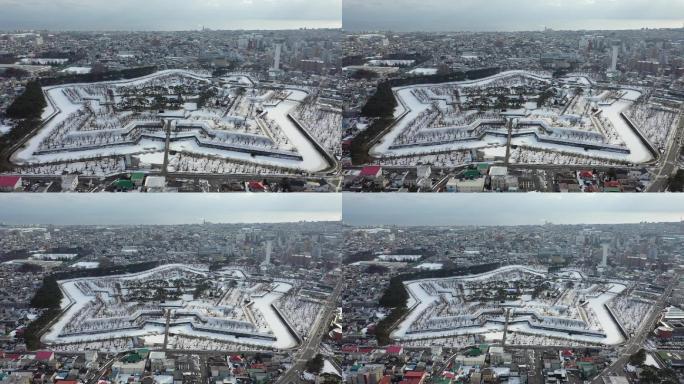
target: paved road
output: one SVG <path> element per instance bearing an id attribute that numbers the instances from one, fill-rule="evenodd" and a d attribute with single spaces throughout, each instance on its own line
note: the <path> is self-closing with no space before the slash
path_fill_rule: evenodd
<path id="1" fill-rule="evenodd" d="M 163 346 L 163 351 L 167 351 L 168 345 L 169 328 L 170 322 L 171 313 L 171 309 L 167 309 L 165 315 L 166 319 L 165 320 L 165 328 Z"/>
<path id="2" fill-rule="evenodd" d="M 504 328 L 501 345 L 504 346 L 506 341 L 508 326 L 509 324 L 510 308 L 506 308 L 505 311 L 506 311 L 505 318 L 505 323 Z"/>
<path id="3" fill-rule="evenodd" d="M 169 150 L 170 146 L 171 126 L 171 120 L 163 120 L 164 129 L 166 134 L 164 152 L 163 164 L 162 166 L 161 173 L 163 176 L 167 176 Z"/>
<path id="4" fill-rule="evenodd" d="M 122 352 L 115 355 L 109 360 L 98 370 L 97 370 L 95 374 L 89 374 L 84 381 L 87 384 L 93 384 L 98 382 L 112 366 L 114 362 L 122 358 L 126 353 Z"/>
<path id="5" fill-rule="evenodd" d="M 328 326 L 333 320 L 343 286 L 343 280 L 341 275 L 337 283 L 324 308 L 323 314 L 314 326 L 314 331 L 305 342 L 301 345 L 299 349 L 295 354 L 295 361 L 292 367 L 281 376 L 276 383 L 279 384 L 286 384 L 303 382 L 300 378 L 301 373 L 306 369 L 304 367 L 306 362 L 314 357 L 318 353 L 321 340 L 327 334 Z"/>
<path id="6" fill-rule="evenodd" d="M 509 119 L 507 122 L 508 133 L 507 136 L 506 149 L 504 165 L 507 166 L 509 165 L 510 154 L 512 137 L 513 126 L 513 122 Z"/>
<path id="7" fill-rule="evenodd" d="M 647 192 L 661 192 L 666 190 L 669 177 L 678 170 L 678 162 L 681 149 L 684 144 L 684 105 L 680 113 L 680 123 L 675 133 L 671 139 L 665 154 L 661 156 L 660 162 L 660 168 L 656 174 L 654 182 L 647 188 Z"/>

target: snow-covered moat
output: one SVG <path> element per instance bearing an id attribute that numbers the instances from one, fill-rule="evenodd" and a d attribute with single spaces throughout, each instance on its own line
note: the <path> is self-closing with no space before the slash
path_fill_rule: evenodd
<path id="1" fill-rule="evenodd" d="M 168 326 L 168 348 L 202 349 L 205 339 L 223 345 L 227 349 L 287 349 L 296 347 L 308 333 L 323 309 L 324 304 L 320 297 L 313 297 L 301 288 L 301 282 L 276 280 L 251 276 L 241 269 L 227 268 L 210 272 L 206 266 L 168 264 L 143 272 L 115 276 L 78 278 L 58 282 L 64 297 L 62 304 L 63 312 L 42 336 L 42 342 L 56 348 L 73 343 L 81 347 L 137 338 L 162 344 Z"/>
<path id="2" fill-rule="evenodd" d="M 41 173 L 70 171 L 69 163 L 90 163 L 77 169 L 84 174 L 102 175 L 153 164 L 162 165 L 166 146 L 171 153 L 168 165 L 169 171 L 195 173 L 266 173 L 321 172 L 333 167 L 329 160 L 339 146 L 341 110 L 318 97 L 319 89 L 282 85 L 263 86 L 248 74 L 236 74 L 215 78 L 185 70 L 166 70 L 136 79 L 95 83 L 58 85 L 42 88 L 48 104 L 43 114 L 43 124 L 37 133 L 11 156 L 12 163 L 23 167 L 23 173 Z M 135 159 L 128 164 L 111 159 Z M 48 166 L 56 163 L 66 164 L 62 167 Z M 188 155 L 179 160 L 178 154 Z"/>
<path id="3" fill-rule="evenodd" d="M 473 161 L 475 151 L 480 150 L 485 157 L 504 158 L 510 130 L 512 151 L 510 162 L 542 164 L 559 161 L 557 154 L 562 154 L 565 163 L 622 164 L 637 164 L 651 162 L 656 154 L 663 151 L 668 138 L 678 124 L 679 113 L 651 98 L 644 90 L 625 86 L 601 87 L 585 76 L 568 76 L 556 79 L 544 73 L 514 70 L 504 72 L 482 79 L 448 83 L 411 85 L 392 88 L 398 104 L 395 110 L 395 121 L 369 152 L 380 164 L 405 166 L 430 163 L 435 165 L 454 166 Z"/>
<path id="4" fill-rule="evenodd" d="M 579 273 L 548 273 L 545 269 L 514 265 L 475 275 L 408 281 L 404 283 L 410 297 L 408 304 L 409 312 L 392 333 L 392 337 L 401 341 L 442 338 L 476 334 L 501 336 L 507 323 L 507 335 L 526 335 L 544 338 L 560 339 L 596 345 L 616 345 L 625 341 L 625 335 L 637 329 L 640 323 L 633 319 L 643 319 L 645 313 L 651 310 L 652 304 L 630 297 L 626 285 L 618 282 L 587 280 Z"/>

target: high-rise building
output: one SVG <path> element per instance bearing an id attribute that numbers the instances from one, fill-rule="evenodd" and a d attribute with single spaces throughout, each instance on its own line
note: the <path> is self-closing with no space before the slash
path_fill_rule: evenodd
<path id="1" fill-rule="evenodd" d="M 601 266 L 602 268 L 606 268 L 607 266 L 608 252 L 609 248 L 609 244 L 607 243 L 603 243 L 602 246 L 602 259 Z"/>
<path id="2" fill-rule="evenodd" d="M 281 58 L 282 44 L 280 43 L 276 43 L 275 46 L 274 62 L 273 69 L 277 72 L 280 68 L 280 62 Z"/>
<path id="3" fill-rule="evenodd" d="M 612 54 L 610 71 L 612 72 L 616 72 L 617 70 L 617 64 L 619 49 L 619 45 L 613 43 L 612 48 Z"/>

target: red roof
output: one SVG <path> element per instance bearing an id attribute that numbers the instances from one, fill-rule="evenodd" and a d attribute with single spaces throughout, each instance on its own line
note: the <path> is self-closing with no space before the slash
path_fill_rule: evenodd
<path id="1" fill-rule="evenodd" d="M 399 354 L 403 351 L 403 347 L 399 345 L 392 345 L 386 347 L 385 352 L 391 354 Z"/>
<path id="2" fill-rule="evenodd" d="M 77 384 L 77 381 L 75 380 L 59 380 L 55 381 L 55 384 Z"/>
<path id="3" fill-rule="evenodd" d="M 422 378 L 425 374 L 425 372 L 419 371 L 406 371 L 404 375 L 405 378 Z"/>
<path id="4" fill-rule="evenodd" d="M 609 181 L 605 182 L 605 185 L 608 187 L 620 187 L 620 182 L 616 180 L 611 180 L 613 181 Z"/>
<path id="5" fill-rule="evenodd" d="M 53 358 L 54 357 L 54 353 L 50 351 L 38 351 L 37 353 L 36 351 L 35 359 L 41 361 L 47 361 Z"/>
<path id="6" fill-rule="evenodd" d="M 400 384 L 416 384 L 420 383 L 421 379 L 419 378 L 408 378 L 410 379 L 405 379 L 401 381 L 400 380 Z"/>
<path id="7" fill-rule="evenodd" d="M 391 382 L 391 377 L 388 375 L 384 375 L 381 380 L 380 380 L 378 384 L 390 384 Z"/>
<path id="8" fill-rule="evenodd" d="M 593 177 L 593 173 L 591 171 L 585 170 L 580 172 L 580 177 L 583 178 L 591 178 Z"/>
<path id="9" fill-rule="evenodd" d="M 0 187 L 15 187 L 21 178 L 20 176 L 0 176 Z"/>
<path id="10" fill-rule="evenodd" d="M 381 171 L 381 166 L 364 166 L 360 172 L 359 176 L 366 177 L 376 177 Z"/>
<path id="11" fill-rule="evenodd" d="M 264 190 L 264 187 L 261 182 L 255 181 L 250 181 L 248 184 L 249 189 L 252 190 Z"/>
<path id="12" fill-rule="evenodd" d="M 342 352 L 345 353 L 350 353 L 357 352 L 358 350 L 358 346 L 354 345 L 343 345 L 341 349 Z"/>
<path id="13" fill-rule="evenodd" d="M 562 351 L 562 356 L 572 356 L 573 354 L 572 350 L 566 349 Z"/>

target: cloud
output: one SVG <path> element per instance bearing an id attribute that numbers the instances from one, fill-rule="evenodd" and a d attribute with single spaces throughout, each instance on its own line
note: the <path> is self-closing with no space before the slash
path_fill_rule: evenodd
<path id="1" fill-rule="evenodd" d="M 174 224 L 197 223 L 204 219 L 215 223 L 263 222 L 322 221 L 341 220 L 341 196 L 337 194 L 143 194 L 121 194 L 69 195 L 1 194 L 0 199 L 0 223 L 19 224 L 66 224 L 70 225 L 115 224 Z"/>
<path id="2" fill-rule="evenodd" d="M 357 0 L 343 0 L 343 28 L 350 30 L 382 30 L 413 31 L 417 30 L 436 31 L 470 30 L 475 31 L 514 30 L 524 30 L 539 29 L 543 25 L 555 28 L 576 29 L 606 26 L 620 27 L 619 20 L 632 21 L 621 25 L 629 26 L 634 25 L 653 26 L 668 25 L 679 27 L 684 21 L 684 1 L 678 0 L 488 0 L 379 0 L 372 1 Z"/>
<path id="3" fill-rule="evenodd" d="M 376 225 L 385 224 L 408 225 L 518 225 L 539 224 L 548 221 L 558 224 L 631 223 L 645 221 L 678 221 L 684 218 L 684 194 L 623 194 L 619 195 L 603 194 L 547 194 L 531 193 L 527 194 L 388 194 L 379 195 L 345 194 L 343 198 L 343 222 L 352 225 Z"/>
<path id="4" fill-rule="evenodd" d="M 198 24 L 217 29 L 267 29 L 313 27 L 341 27 L 342 0 L 149 0 L 143 1 L 133 0 L 3 0 L 0 16 L 0 25 L 4 29 L 112 30 L 174 30 L 195 29 Z"/>

